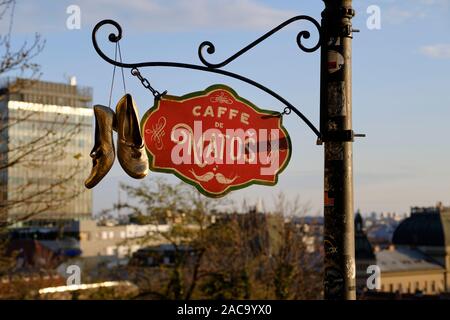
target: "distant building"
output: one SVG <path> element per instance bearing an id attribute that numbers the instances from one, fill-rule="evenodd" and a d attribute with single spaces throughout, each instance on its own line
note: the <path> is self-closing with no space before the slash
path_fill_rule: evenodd
<path id="1" fill-rule="evenodd" d="M 93 220 L 84 220 L 79 222 L 80 242 L 81 257 L 100 257 L 98 256 L 114 257 L 121 259 L 129 256 L 144 245 L 158 245 L 163 241 L 156 237 L 149 239 L 143 244 L 142 238 L 158 232 L 165 232 L 169 230 L 169 225 L 139 225 L 133 224 L 109 226 L 107 225 L 99 225 Z"/>
<path id="2" fill-rule="evenodd" d="M 369 266 L 376 264 L 376 260 L 371 243 L 369 241 L 365 232 L 363 228 L 363 220 L 360 212 L 357 212 L 355 216 L 355 248 L 356 270 L 356 284 L 357 292 L 362 292 L 366 288 L 367 280 L 370 275 L 367 272 Z"/>
<path id="3" fill-rule="evenodd" d="M 323 242 L 323 217 L 306 216 L 304 217 L 295 217 L 291 218 L 291 222 L 297 226 L 303 235 L 303 240 L 305 247 L 307 253 L 314 253 L 322 250 Z"/>
<path id="4" fill-rule="evenodd" d="M 86 258 L 97 261 L 116 261 L 121 259 L 125 259 L 144 245 L 159 245 L 162 241 L 157 238 L 149 239 L 144 243 L 141 239 L 156 232 L 154 231 L 163 232 L 169 229 L 169 225 L 137 225 L 133 224 L 121 225 L 113 225 L 109 224 L 105 225 L 98 224 L 96 220 L 81 219 L 83 220 L 65 220 L 64 223 L 59 222 L 45 226 L 31 226 L 12 229 L 11 234 L 11 245 L 15 248 L 24 248 L 27 241 L 32 244 L 31 248 L 40 247 L 53 252 L 52 256 L 57 256 L 61 259 L 76 258 Z M 37 250 L 33 250 L 24 256 L 34 257 Z M 33 264 L 36 259 L 28 259 L 27 264 Z"/>
<path id="5" fill-rule="evenodd" d="M 196 251 L 192 248 L 188 246 L 181 245 L 176 248 L 173 244 L 163 244 L 156 246 L 150 246 L 137 250 L 132 256 L 129 262 L 129 266 L 138 267 L 148 267 L 169 266 L 173 266 L 175 263 L 177 254 L 181 255 L 185 258 L 194 258 L 198 256 Z"/>
<path id="6" fill-rule="evenodd" d="M 381 287 L 379 291 L 404 294 L 424 293 L 425 294 L 438 294 L 447 291 L 445 283 L 446 275 L 446 269 L 431 257 L 414 248 L 406 247 L 398 247 L 392 246 L 388 249 L 376 252 L 376 261 L 381 270 Z"/>
<path id="7" fill-rule="evenodd" d="M 4 300 L 9 299 L 17 300 L 18 299 L 36 299 L 36 297 L 40 288 L 52 286 L 61 286 L 66 284 L 66 279 L 54 271 L 47 271 L 39 270 L 39 272 L 24 272 L 24 273 L 15 271 L 13 274 L 3 275 L 0 278 L 0 299 Z"/>
<path id="8" fill-rule="evenodd" d="M 392 245 L 382 251 L 378 247 L 374 247 L 375 263 L 381 270 L 381 285 L 378 292 L 389 293 L 395 293 L 399 295 L 444 295 L 450 293 L 450 208 L 446 208 L 441 205 L 436 207 L 426 208 L 412 208 L 410 217 L 402 221 L 395 230 L 392 239 Z M 366 265 L 365 261 L 359 258 L 357 253 L 356 263 L 361 275 Z M 367 289 L 362 282 L 362 289 Z M 369 254 L 369 250 L 366 246 L 367 254 Z"/>
<path id="9" fill-rule="evenodd" d="M 399 215 L 395 213 L 382 213 L 379 215 L 373 212 L 363 220 L 363 226 L 369 240 L 373 246 L 377 245 L 383 248 L 387 248 L 391 243 L 392 236 L 399 223 L 403 218 Z"/>
<path id="10" fill-rule="evenodd" d="M 0 201 L 4 209 L 0 214 L 1 219 L 15 220 L 28 215 L 30 211 L 40 213 L 35 218 L 44 219 L 53 219 L 90 218 L 92 214 L 92 191 L 84 189 L 84 179 L 88 176 L 90 163 L 89 153 L 93 145 L 93 136 L 92 123 L 93 111 L 91 107 L 92 89 L 75 85 L 42 81 L 9 78 L 3 80 L 0 84 L 0 177 L 1 184 Z M 46 155 L 52 155 L 64 150 L 63 154 L 57 160 L 50 157 L 47 161 L 42 153 L 38 162 L 39 145 L 32 142 L 39 139 L 45 131 L 56 138 L 63 136 L 69 128 L 74 128 L 78 125 L 79 130 L 67 146 L 59 146 Z M 63 206 L 49 207 L 53 199 L 62 199 L 69 189 L 72 194 L 79 194 L 76 198 L 67 200 Z M 78 163 L 83 160 L 82 169 L 71 179 L 55 186 Z M 31 150 L 30 156 L 21 156 Z M 19 148 L 19 144 L 30 148 Z M 7 165 L 17 161 L 14 165 Z"/>

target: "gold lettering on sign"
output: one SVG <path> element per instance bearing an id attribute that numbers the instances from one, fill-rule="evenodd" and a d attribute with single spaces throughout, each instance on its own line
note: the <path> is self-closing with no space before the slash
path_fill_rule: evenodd
<path id="1" fill-rule="evenodd" d="M 206 118 L 207 117 L 215 117 L 219 119 L 226 118 L 230 120 L 235 119 L 233 118 L 238 118 L 242 124 L 249 125 L 250 115 L 247 113 L 238 111 L 237 109 L 230 109 L 224 106 L 219 106 L 215 109 L 212 105 L 205 106 L 198 105 L 192 108 L 192 112 L 193 116 Z"/>

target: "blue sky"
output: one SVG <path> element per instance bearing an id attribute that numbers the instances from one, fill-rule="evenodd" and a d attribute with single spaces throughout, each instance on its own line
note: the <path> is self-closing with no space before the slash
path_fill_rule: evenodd
<path id="1" fill-rule="evenodd" d="M 450 0 L 374 0 L 354 2 L 357 13 L 353 26 L 362 31 L 355 35 L 353 53 L 353 120 L 355 132 L 368 134 L 354 143 L 355 207 L 364 212 L 377 211 L 408 212 L 410 206 L 432 206 L 438 201 L 450 204 L 450 21 Z M 210 60 L 219 62 L 284 20 L 298 14 L 307 14 L 319 19 L 323 6 L 323 1 L 191 0 L 98 0 L 42 1 L 18 0 L 13 31 L 16 40 L 31 39 L 34 32 L 40 32 L 46 40 L 45 49 L 35 60 L 42 65 L 43 80 L 64 81 L 67 75 L 76 75 L 79 84 L 94 87 L 94 103 L 107 104 L 112 71 L 112 67 L 96 55 L 91 43 L 91 30 L 97 21 L 108 18 L 118 21 L 124 29 L 124 38 L 121 45 L 124 60 L 132 62 L 158 60 L 198 63 L 197 48 L 202 41 L 210 39 L 216 46 L 216 53 Z M 278 92 L 299 108 L 318 126 L 319 120 L 319 52 L 308 54 L 299 50 L 295 42 L 296 33 L 308 24 L 298 23 L 282 31 L 225 68 L 256 80 Z M 323 177 L 323 148 L 315 145 L 314 135 L 294 114 L 284 120 L 293 142 L 293 155 L 289 166 L 281 175 L 277 187 L 255 186 L 233 193 L 229 197 L 240 202 L 245 196 L 253 201 L 261 197 L 269 209 L 274 195 L 281 190 L 293 197 L 298 194 L 303 201 L 310 203 L 313 213 L 322 213 Z M 147 68 L 140 71 L 155 87 L 175 95 L 201 90 L 214 83 L 223 83 L 232 87 L 242 96 L 267 109 L 282 110 L 283 106 L 265 93 L 244 83 L 216 75 L 180 69 Z M 94 212 L 111 205 L 117 197 L 119 181 L 134 183 L 117 165 L 94 191 Z M 134 97 L 142 115 L 153 103 L 151 95 L 125 69 L 127 87 Z M 67 7 L 74 4 L 81 8 L 81 30 L 70 30 L 66 28 Z M 369 15 L 366 11 L 371 4 L 381 8 L 381 30 L 370 30 L 365 26 Z M 120 81 L 116 83 L 113 101 L 117 101 L 123 94 Z M 101 45 L 112 54 L 113 47 L 105 41 Z"/>

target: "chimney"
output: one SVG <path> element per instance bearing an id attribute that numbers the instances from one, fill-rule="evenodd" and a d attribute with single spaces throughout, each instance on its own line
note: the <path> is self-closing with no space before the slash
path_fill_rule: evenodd
<path id="1" fill-rule="evenodd" d="M 77 81 L 76 76 L 71 76 L 69 80 L 71 86 L 75 86 L 77 85 Z"/>

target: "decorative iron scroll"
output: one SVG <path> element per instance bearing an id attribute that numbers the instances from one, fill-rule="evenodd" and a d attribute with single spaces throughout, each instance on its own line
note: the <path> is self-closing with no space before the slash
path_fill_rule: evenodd
<path id="1" fill-rule="evenodd" d="M 204 57 L 202 52 L 205 47 L 208 54 L 215 54 L 215 46 L 209 41 L 205 41 L 200 44 L 198 51 L 199 59 L 205 66 L 185 63 L 160 61 L 154 62 L 126 63 L 116 61 L 107 56 L 100 48 L 96 38 L 96 34 L 101 27 L 105 25 L 111 25 L 117 29 L 117 34 L 113 33 L 109 34 L 108 38 L 110 42 L 116 43 L 122 39 L 122 28 L 116 21 L 108 19 L 100 21 L 94 28 L 92 32 L 92 40 L 94 48 L 101 58 L 113 65 L 120 67 L 133 69 L 141 67 L 172 67 L 204 71 L 224 75 L 245 82 L 267 93 L 282 103 L 286 106 L 284 113 L 286 114 L 292 111 L 303 120 L 306 125 L 313 131 L 319 140 L 321 139 L 321 133 L 302 112 L 284 98 L 272 90 L 261 84 L 253 80 L 238 74 L 228 71 L 220 69 L 251 49 L 275 33 L 294 22 L 303 20 L 311 22 L 317 29 L 319 36 L 317 43 L 312 47 L 308 47 L 303 44 L 301 40 L 310 38 L 310 32 L 305 30 L 298 33 L 296 38 L 297 44 L 302 51 L 307 52 L 315 52 L 321 45 L 321 27 L 319 23 L 311 17 L 303 15 L 299 15 L 287 20 L 220 63 L 210 63 Z"/>
<path id="2" fill-rule="evenodd" d="M 320 36 L 320 31 L 321 29 L 319 24 L 314 18 L 307 16 L 301 15 L 292 18 L 284 22 L 245 47 L 222 62 L 214 64 L 207 61 L 204 57 L 202 52 L 205 47 L 208 54 L 215 54 L 215 48 L 214 44 L 209 41 L 205 41 L 200 44 L 198 51 L 199 58 L 204 65 L 210 68 L 221 68 L 228 64 L 269 37 L 283 28 L 292 23 L 296 21 L 304 20 L 309 21 L 314 24 L 318 31 Z M 303 45 L 302 39 L 310 39 L 310 32 L 305 30 L 298 33 L 296 41 L 300 49 L 306 52 L 313 52 L 317 50 L 320 46 L 320 37 L 315 46 L 310 48 Z"/>

